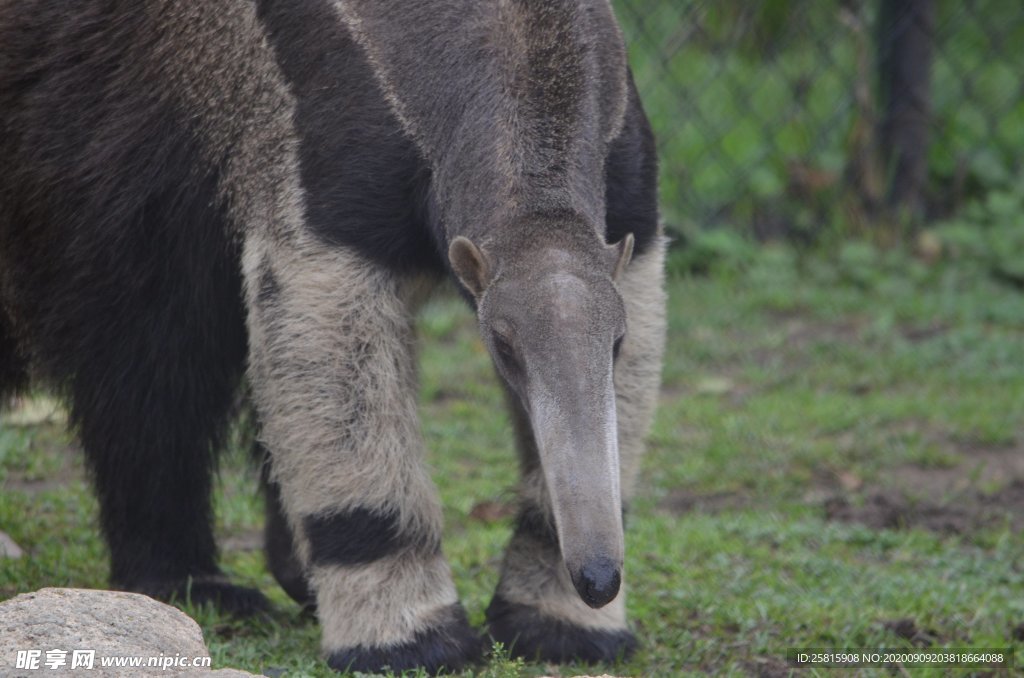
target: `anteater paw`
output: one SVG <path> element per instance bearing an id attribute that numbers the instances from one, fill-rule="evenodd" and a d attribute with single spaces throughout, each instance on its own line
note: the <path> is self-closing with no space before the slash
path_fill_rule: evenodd
<path id="1" fill-rule="evenodd" d="M 638 647 L 638 640 L 628 628 L 615 629 L 589 628 L 545 615 L 534 607 L 508 601 L 496 594 L 486 613 L 490 636 L 508 649 L 512 656 L 557 663 L 582 662 L 586 663 L 619 661 L 632 655 Z"/>
<path id="2" fill-rule="evenodd" d="M 330 667 L 339 671 L 381 672 L 387 669 L 396 673 L 410 669 L 422 668 L 432 675 L 443 670 L 453 672 L 479 660 L 482 655 L 483 644 L 479 634 L 470 627 L 464 609 L 459 605 L 453 605 L 434 626 L 420 631 L 407 641 L 395 644 L 368 647 L 363 645 L 335 650 L 328 654 L 327 661 Z"/>

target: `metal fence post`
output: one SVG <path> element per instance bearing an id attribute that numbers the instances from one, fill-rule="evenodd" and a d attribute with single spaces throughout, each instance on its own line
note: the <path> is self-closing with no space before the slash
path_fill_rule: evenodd
<path id="1" fill-rule="evenodd" d="M 882 105 L 879 134 L 881 149 L 889 177 L 888 204 L 892 207 L 907 210 L 911 216 L 923 216 L 923 193 L 927 182 L 929 131 L 931 104 L 930 88 L 935 30 L 935 9 L 933 0 L 880 0 L 878 35 L 878 61 L 880 98 Z"/>

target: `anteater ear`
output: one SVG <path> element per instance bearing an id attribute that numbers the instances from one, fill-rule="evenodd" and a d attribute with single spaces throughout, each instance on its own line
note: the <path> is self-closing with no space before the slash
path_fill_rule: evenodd
<path id="1" fill-rule="evenodd" d="M 487 259 L 482 251 L 471 241 L 467 237 L 457 236 L 450 244 L 448 256 L 451 267 L 460 281 L 475 298 L 480 298 L 491 279 L 491 271 Z"/>
<path id="2" fill-rule="evenodd" d="M 634 247 L 634 237 L 632 233 L 628 233 L 617 243 L 607 246 L 606 251 L 612 267 L 612 279 L 617 280 L 631 260 Z"/>

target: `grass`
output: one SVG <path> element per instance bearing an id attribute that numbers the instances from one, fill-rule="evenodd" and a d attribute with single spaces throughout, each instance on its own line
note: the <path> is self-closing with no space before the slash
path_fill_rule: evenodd
<path id="1" fill-rule="evenodd" d="M 472 675 L 500 678 L 607 671 L 618 675 L 787 673 L 787 647 L 1012 647 L 1024 652 L 1024 539 L 1024 504 L 1014 489 L 1024 474 L 1024 321 L 1024 295 L 973 267 L 947 262 L 928 266 L 898 253 L 867 261 L 858 254 L 799 256 L 784 248 L 766 248 L 741 267 L 717 269 L 703 277 L 675 275 L 670 283 L 670 326 L 663 392 L 628 536 L 629 610 L 644 648 L 626 664 L 604 667 L 541 666 L 497 657 Z M 456 299 L 438 298 L 422 317 L 422 420 L 447 520 L 445 550 L 472 622 L 481 625 L 510 527 L 506 519 L 479 520 L 470 516 L 481 502 L 509 502 L 517 468 L 501 397 L 469 315 Z M 78 453 L 44 400 L 6 420 L 0 429 L 0 527 L 28 552 L 21 560 L 0 560 L 0 600 L 46 586 L 103 587 L 107 562 L 95 528 L 96 506 L 84 481 Z M 224 460 L 217 500 L 225 567 L 239 580 L 260 586 L 280 608 L 270 620 L 238 622 L 206 610 L 188 609 L 202 624 L 215 664 L 286 676 L 333 676 L 318 655 L 318 626 L 288 601 L 264 569 L 258 546 L 261 512 L 254 472 L 237 451 Z M 940 668 L 913 675 L 945 675 Z"/>

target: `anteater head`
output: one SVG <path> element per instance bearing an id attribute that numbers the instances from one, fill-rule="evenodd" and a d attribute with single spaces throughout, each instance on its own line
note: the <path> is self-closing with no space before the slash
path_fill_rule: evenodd
<path id="1" fill-rule="evenodd" d="M 530 227 L 514 229 L 529 241 L 476 243 L 464 237 L 453 238 L 448 252 L 452 270 L 476 302 L 480 332 L 499 373 L 530 418 L 563 559 L 580 597 L 590 606 L 600 608 L 618 595 L 624 553 L 615 395 L 613 377 L 615 358 L 627 329 L 624 304 L 613 282 L 632 257 L 633 236 L 609 246 L 594 231 L 569 237 L 559 230 L 559 220 L 536 220 Z"/>

